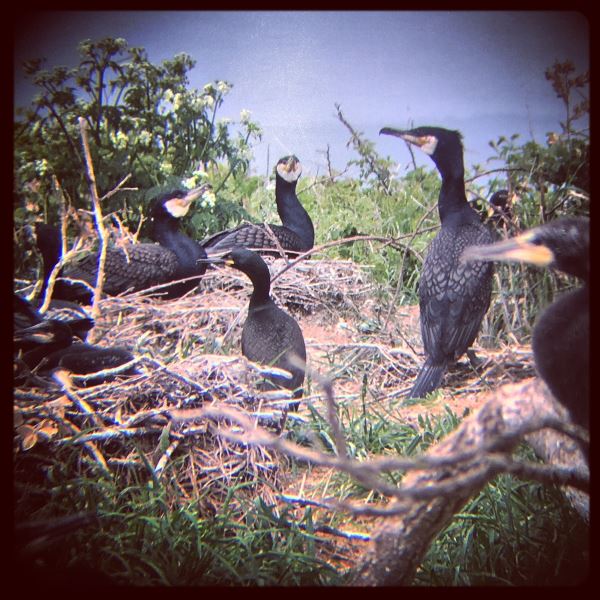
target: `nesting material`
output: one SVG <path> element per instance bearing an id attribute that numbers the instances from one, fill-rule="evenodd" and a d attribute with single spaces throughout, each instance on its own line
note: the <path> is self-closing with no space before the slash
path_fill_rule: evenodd
<path id="1" fill-rule="evenodd" d="M 28 478 L 35 453 L 43 448 L 45 456 L 69 447 L 80 454 L 79 466 L 92 463 L 120 478 L 166 478 L 177 486 L 182 498 L 203 498 L 217 504 L 232 486 L 245 481 L 244 493 L 275 502 L 275 491 L 290 485 L 286 458 L 267 450 L 230 441 L 219 435 L 219 429 L 232 427 L 231 423 L 198 418 L 198 411 L 207 406 L 227 406 L 244 412 L 267 429 L 279 422 L 284 407 L 294 400 L 288 390 L 266 392 L 259 389 L 265 367 L 251 364 L 241 356 L 240 335 L 251 287 L 245 275 L 229 269 L 208 269 L 197 293 L 166 302 L 140 294 L 102 299 L 101 314 L 92 333 L 94 344 L 127 346 L 138 358 L 138 374 L 99 385 L 84 387 L 82 381 L 64 372 L 45 385 L 17 388 L 14 395 L 15 427 L 15 479 Z M 533 375 L 530 348 L 513 347 L 494 351 L 477 349 L 484 363 L 478 374 L 462 363 L 448 374 L 447 384 L 434 404 L 403 406 L 404 394 L 408 391 L 422 360 L 415 334 L 418 330 L 418 311 L 397 306 L 388 320 L 389 307 L 375 298 L 377 288 L 367 270 L 349 261 L 305 260 L 276 276 L 288 264 L 284 259 L 268 260 L 274 282 L 271 294 L 277 303 L 293 313 L 302 328 L 307 345 L 309 373 L 311 369 L 332 378 L 337 402 L 350 410 L 382 412 L 396 420 L 409 422 L 422 413 L 441 411 L 446 403 L 461 416 L 461 402 L 475 406 L 478 393 L 486 388 Z M 309 376 L 297 421 L 307 421 L 311 408 L 324 413 L 325 401 L 317 384 Z M 20 459 L 27 457 L 27 469 L 18 468 Z"/>

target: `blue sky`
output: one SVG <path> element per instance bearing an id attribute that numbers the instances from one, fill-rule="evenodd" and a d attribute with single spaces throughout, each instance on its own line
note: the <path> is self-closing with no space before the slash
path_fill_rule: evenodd
<path id="1" fill-rule="evenodd" d="M 124 37 L 130 45 L 145 47 L 153 63 L 186 51 L 198 62 L 189 77 L 194 88 L 219 78 L 234 84 L 219 116 L 237 119 L 241 110 L 246 108 L 264 129 L 263 141 L 255 147 L 254 172 L 265 173 L 268 146 L 271 168 L 279 157 L 294 152 L 301 160 L 306 171 L 315 174 L 325 171 L 323 151 L 329 143 L 333 165 L 340 170 L 356 154 L 347 148 L 348 134 L 335 115 L 334 103 L 339 103 L 351 124 L 376 143 L 377 150 L 399 162 L 401 173 L 410 167 L 410 156 L 401 140 L 377 134 L 382 126 L 437 125 L 460 130 L 464 136 L 466 164 L 483 163 L 492 153 L 487 143 L 501 135 L 520 134 L 523 142 L 532 139 L 543 143 L 546 132 L 559 129 L 559 121 L 565 117 L 564 108 L 543 73 L 555 60 L 573 60 L 579 72 L 589 68 L 589 24 L 581 13 L 544 11 L 294 12 L 110 11 L 68 12 L 51 11 L 32 14 L 17 24 L 15 46 L 15 104 L 26 104 L 34 91 L 20 73 L 19 63 L 28 58 L 46 57 L 49 67 L 60 64 L 72 66 L 77 63 L 76 43 L 85 38 Z"/>

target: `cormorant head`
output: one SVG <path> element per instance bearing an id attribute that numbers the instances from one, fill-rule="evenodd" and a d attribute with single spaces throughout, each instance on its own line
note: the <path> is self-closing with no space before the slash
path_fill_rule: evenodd
<path id="1" fill-rule="evenodd" d="M 290 183 L 296 182 L 302 173 L 302 167 L 298 157 L 291 155 L 281 158 L 276 165 L 276 173 L 287 182 Z"/>
<path id="2" fill-rule="evenodd" d="M 462 158 L 463 149 L 462 142 L 462 136 L 459 131 L 430 126 L 423 126 L 409 130 L 401 130 L 388 127 L 382 128 L 378 133 L 398 137 L 409 143 L 418 147 L 432 158 L 443 176 L 447 173 L 455 166 L 463 171 Z"/>
<path id="3" fill-rule="evenodd" d="M 506 210 L 508 202 L 509 194 L 508 190 L 500 190 L 493 193 L 489 199 L 489 203 L 493 206 L 497 208 L 502 210 Z"/>
<path id="4" fill-rule="evenodd" d="M 199 262 L 214 264 L 224 264 L 237 269 L 246 274 L 265 272 L 269 275 L 268 267 L 262 257 L 257 253 L 247 248 L 241 246 L 237 246 L 223 254 L 217 255 L 210 255 L 204 259 L 199 259 Z"/>
<path id="5" fill-rule="evenodd" d="M 503 218 L 510 219 L 512 213 L 511 208 L 511 204 L 509 201 L 509 194 L 508 190 L 499 190 L 492 194 L 488 201 L 490 206 L 488 210 L 488 217 L 493 220 L 498 221 Z"/>
<path id="6" fill-rule="evenodd" d="M 154 200 L 151 211 L 152 216 L 155 217 L 161 214 L 167 214 L 178 219 L 184 217 L 188 212 L 192 202 L 212 189 L 211 185 L 207 183 L 191 190 L 176 190 L 163 194 Z"/>
<path id="7" fill-rule="evenodd" d="M 16 346 L 23 342 L 34 343 L 40 346 L 60 342 L 71 341 L 73 333 L 70 327 L 67 323 L 53 319 L 48 319 L 26 328 L 14 331 L 13 340 Z"/>
<path id="8" fill-rule="evenodd" d="M 234 247 L 225 258 L 226 264 L 238 268 L 248 265 L 255 265 L 261 263 L 266 264 L 259 254 L 245 247 Z"/>
<path id="9" fill-rule="evenodd" d="M 549 266 L 587 281 L 589 276 L 589 219 L 585 217 L 565 217 L 531 229 L 515 237 L 493 244 L 466 248 L 461 257 L 462 261 L 479 260 L 520 261 L 543 267 Z"/>

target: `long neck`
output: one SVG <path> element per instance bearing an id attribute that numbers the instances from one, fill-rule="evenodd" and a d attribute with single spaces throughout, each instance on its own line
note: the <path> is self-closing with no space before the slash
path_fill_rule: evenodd
<path id="1" fill-rule="evenodd" d="M 201 246 L 182 232 L 179 228 L 179 222 L 175 219 L 164 219 L 155 223 L 152 234 L 152 239 L 157 242 L 162 246 L 172 251 L 177 257 L 181 269 L 192 268 L 197 265 L 197 259 L 205 257 L 205 253 Z"/>
<path id="2" fill-rule="evenodd" d="M 440 222 L 443 224 L 455 215 L 464 215 L 472 213 L 477 216 L 467 202 L 463 174 L 461 173 L 460 177 L 447 177 L 443 178 L 438 203 L 438 210 L 440 218 Z"/>
<path id="3" fill-rule="evenodd" d="M 314 228 L 309 215 L 299 201 L 296 195 L 296 182 L 289 183 L 276 174 L 276 186 L 275 190 L 276 196 L 277 209 L 283 225 L 297 234 L 308 247 L 314 245 Z"/>
<path id="4" fill-rule="evenodd" d="M 257 308 L 271 301 L 270 296 L 270 274 L 267 266 L 264 262 L 258 263 L 259 262 L 251 265 L 251 269 L 242 271 L 251 279 L 253 286 L 253 291 L 250 300 L 250 309 Z"/>
<path id="5" fill-rule="evenodd" d="M 466 198 L 464 175 L 463 148 L 459 143 L 452 143 L 441 151 L 439 150 L 432 156 L 442 179 L 442 183 L 438 203 L 438 208 L 441 224 L 446 225 L 479 219 L 476 213 L 469 205 Z"/>
<path id="6" fill-rule="evenodd" d="M 50 275 L 60 258 L 60 247 L 57 249 L 53 247 L 51 248 L 45 247 L 41 249 L 43 268 L 43 281 L 41 290 L 39 296 L 41 299 L 45 295 Z M 61 268 L 58 274 L 59 278 L 63 273 L 63 269 Z"/>

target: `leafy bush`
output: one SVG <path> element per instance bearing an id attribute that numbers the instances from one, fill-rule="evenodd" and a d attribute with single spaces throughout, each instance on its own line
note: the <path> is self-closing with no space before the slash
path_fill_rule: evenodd
<path id="1" fill-rule="evenodd" d="M 42 60 L 31 60 L 24 64 L 25 71 L 40 91 L 28 108 L 18 108 L 14 137 L 15 145 L 16 243 L 22 246 L 25 242 L 22 226 L 35 218 L 50 222 L 58 222 L 61 199 L 63 194 L 74 208 L 89 208 L 87 185 L 78 122 L 82 116 L 89 125 L 92 155 L 100 197 L 111 190 L 129 174 L 128 186 L 139 189 L 116 194 L 103 205 L 106 213 L 120 209 L 123 223 L 135 229 L 147 200 L 167 188 L 192 187 L 207 179 L 217 192 L 224 191 L 224 201 L 217 204 L 206 202 L 191 223 L 197 238 L 236 219 L 243 213 L 227 197 L 247 171 L 251 157 L 251 143 L 262 135 L 259 126 L 251 120 L 249 111 L 243 111 L 237 124 L 216 116 L 232 86 L 223 80 L 207 83 L 202 90 L 188 89 L 188 74 L 196 62 L 184 53 L 157 65 L 150 63 L 143 48 L 129 47 L 124 39 L 105 38 L 97 42 L 86 40 L 79 44 L 80 62 L 76 68 L 56 67 L 51 70 L 42 70 Z M 230 176 L 237 180 L 232 187 Z"/>

